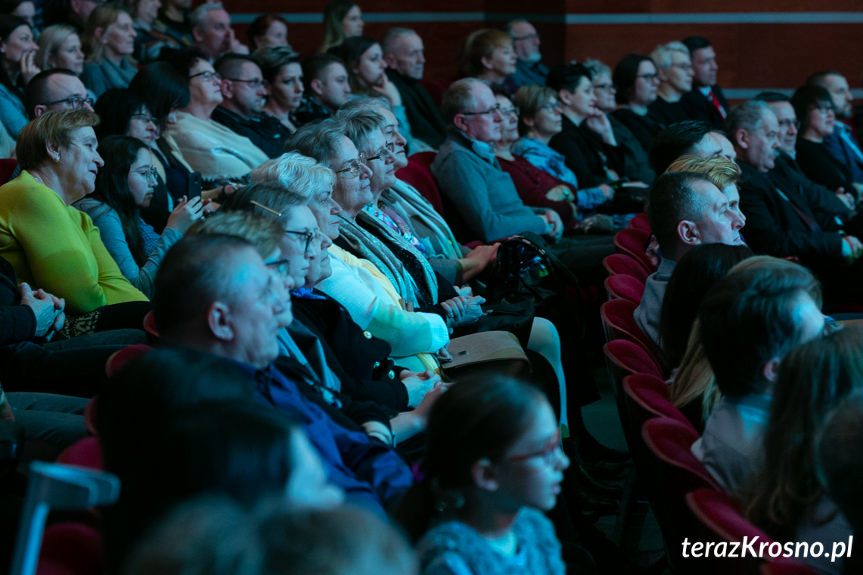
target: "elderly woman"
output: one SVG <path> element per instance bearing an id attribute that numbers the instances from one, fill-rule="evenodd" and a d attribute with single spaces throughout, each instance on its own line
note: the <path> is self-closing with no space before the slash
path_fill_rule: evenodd
<path id="1" fill-rule="evenodd" d="M 97 151 L 97 139 L 92 126 L 98 122 L 98 116 L 91 111 L 46 112 L 23 128 L 17 146 L 17 158 L 23 171 L 20 176 L 0 188 L 0 254 L 12 264 L 20 280 L 65 299 L 70 314 L 85 314 L 105 305 L 125 302 L 146 301 L 146 297 L 125 278 L 103 244 L 98 231 L 88 216 L 71 207 L 72 203 L 93 191 L 97 173 L 104 163 Z"/>
<path id="2" fill-rule="evenodd" d="M 613 116 L 630 129 L 645 150 L 649 150 L 655 137 L 666 126 L 649 115 L 648 107 L 656 101 L 659 84 L 659 78 L 656 67 L 651 59 L 647 56 L 635 54 L 628 54 L 616 65 L 613 76 L 613 82 L 617 86 L 616 101 L 620 107 L 613 112 Z"/>
<path id="3" fill-rule="evenodd" d="M 23 100 L 22 90 L 28 81 L 40 71 L 35 62 L 35 57 L 38 47 L 34 41 L 33 30 L 25 20 L 9 15 L 1 15 L 0 20 L 0 42 L 3 48 L 0 63 L 0 121 L 8 134 L 15 139 L 28 120 Z"/>
<path id="4" fill-rule="evenodd" d="M 492 29 L 481 29 L 470 34 L 466 39 L 460 59 L 459 72 L 464 76 L 475 77 L 490 85 L 494 89 L 502 92 L 510 96 L 519 88 L 510 77 L 516 70 L 516 56 L 510 36 L 503 31 Z"/>
<path id="5" fill-rule="evenodd" d="M 216 107 L 222 102 L 221 79 L 204 55 L 196 49 L 189 49 L 175 55 L 171 63 L 185 77 L 190 96 L 188 104 L 181 110 L 176 111 L 175 122 L 167 125 L 167 133 L 176 145 L 184 161 L 195 171 L 200 172 L 204 182 L 219 185 L 244 182 L 252 170 L 268 159 L 265 153 L 253 144 L 247 137 L 241 136 L 213 120 L 211 116 Z"/>
<path id="6" fill-rule="evenodd" d="M 297 130 L 297 121 L 293 114 L 301 105 L 303 94 L 303 74 L 299 54 L 288 46 L 266 46 L 254 52 L 253 57 L 261 70 L 268 93 L 266 102 L 263 108 L 263 112 L 278 119 L 284 127 L 293 133 Z"/>
<path id="7" fill-rule="evenodd" d="M 55 68 L 61 68 L 69 70 L 79 75 L 83 72 L 84 64 L 84 55 L 80 38 L 75 28 L 67 24 L 55 24 L 44 29 L 38 40 L 38 51 L 36 57 L 36 65 L 43 70 Z"/>
<path id="8" fill-rule="evenodd" d="M 96 8 L 90 16 L 82 40 L 87 58 L 81 77 L 82 82 L 97 98 L 108 89 L 128 87 L 137 70 L 135 63 L 130 59 L 134 52 L 136 34 L 130 14 L 116 5 L 106 4 Z"/>
<path id="9" fill-rule="evenodd" d="M 161 5 L 160 0 L 130 0 L 127 4 L 133 20 L 133 25 L 136 35 L 134 43 L 134 57 L 140 62 L 148 62 L 159 58 L 162 48 L 179 48 L 181 44 L 169 34 L 167 28 L 158 18 L 159 9 Z"/>

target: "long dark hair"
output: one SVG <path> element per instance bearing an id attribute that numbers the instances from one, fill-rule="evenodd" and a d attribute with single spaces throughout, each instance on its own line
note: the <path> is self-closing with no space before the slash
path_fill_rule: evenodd
<path id="1" fill-rule="evenodd" d="M 94 106 L 94 111 L 99 115 L 101 122 L 94 128 L 100 142 L 112 135 L 126 135 L 129 129 L 131 118 L 135 114 L 140 113 L 146 108 L 146 104 L 126 88 L 109 89 L 101 95 Z"/>
<path id="2" fill-rule="evenodd" d="M 635 84 L 637 80 L 638 72 L 641 63 L 645 61 L 649 61 L 653 63 L 652 59 L 648 56 L 636 54 L 628 54 L 621 59 L 616 66 L 613 73 L 612 80 L 617 87 L 616 100 L 618 104 L 624 105 L 628 105 L 635 95 Z"/>
<path id="3" fill-rule="evenodd" d="M 396 516 L 414 542 L 419 540 L 428 528 L 434 516 L 443 508 L 460 506 L 463 489 L 471 485 L 470 469 L 477 460 L 487 458 L 493 461 L 501 457 L 527 430 L 533 419 L 538 404 L 546 399 L 537 388 L 507 377 L 495 376 L 459 381 L 440 397 L 432 409 L 428 419 L 426 452 L 423 464 L 424 477 L 405 494 Z"/>
<path id="4" fill-rule="evenodd" d="M 95 184 L 95 191 L 92 197 L 108 205 L 118 213 L 129 249 L 139 266 L 146 262 L 147 256 L 139 223 L 140 211 L 129 188 L 128 181 L 130 167 L 136 160 L 139 150 L 147 148 L 146 144 L 136 138 L 120 135 L 106 137 L 99 145 L 98 152 L 105 161 L 104 165 L 98 172 Z"/>
<path id="5" fill-rule="evenodd" d="M 16 16 L 2 14 L 0 17 L 0 41 L 7 42 L 10 35 L 19 27 L 25 26 L 33 32 L 28 22 Z M 22 87 L 13 82 L 8 74 L 4 65 L 0 65 L 0 83 L 23 101 L 23 92 Z"/>
<path id="6" fill-rule="evenodd" d="M 745 492 L 747 517 L 777 540 L 792 539 L 797 528 L 814 510 L 826 491 L 818 479 L 815 464 L 815 435 L 829 413 L 849 393 L 863 386 L 863 328 L 848 326 L 839 331 L 809 342 L 791 351 L 781 362 L 771 404 L 768 424 L 764 439 L 764 460 L 761 471 L 754 477 Z M 817 518 L 825 521 L 832 518 Z"/>

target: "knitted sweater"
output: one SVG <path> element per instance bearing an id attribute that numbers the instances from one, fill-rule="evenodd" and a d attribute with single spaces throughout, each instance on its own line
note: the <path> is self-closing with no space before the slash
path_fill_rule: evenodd
<path id="1" fill-rule="evenodd" d="M 418 544 L 417 551 L 422 575 L 475 575 L 496 574 L 519 575 L 564 575 L 565 569 L 561 556 L 561 549 L 550 521 L 539 511 L 527 508 L 520 511 L 512 528 L 517 540 L 517 553 L 511 557 L 506 557 L 494 549 L 482 536 L 469 526 L 458 521 L 447 521 L 431 529 Z"/>

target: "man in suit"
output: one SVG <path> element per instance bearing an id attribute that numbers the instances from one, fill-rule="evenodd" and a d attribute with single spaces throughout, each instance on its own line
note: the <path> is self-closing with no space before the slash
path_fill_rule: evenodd
<path id="1" fill-rule="evenodd" d="M 389 30 L 383 40 L 382 48 L 388 68 L 386 72 L 389 79 L 399 90 L 411 130 L 413 139 L 409 144 L 415 152 L 424 145 L 435 149 L 439 148 L 445 139 L 445 125 L 439 109 L 428 92 L 420 82 L 423 78 L 425 61 L 423 41 L 414 30 L 397 27 Z"/>
<path id="2" fill-rule="evenodd" d="M 681 105 L 692 120 L 704 121 L 716 129 L 722 129 L 729 109 L 728 103 L 721 89 L 717 84 L 718 65 L 715 52 L 709 41 L 705 38 L 700 36 L 690 36 L 683 40 L 690 53 L 692 66 L 694 70 L 693 89 L 683 96 L 681 100 Z"/>

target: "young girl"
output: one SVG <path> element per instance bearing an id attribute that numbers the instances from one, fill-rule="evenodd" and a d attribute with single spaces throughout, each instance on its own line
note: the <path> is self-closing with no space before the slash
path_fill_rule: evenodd
<path id="1" fill-rule="evenodd" d="M 569 460 L 561 449 L 558 423 L 550 405 L 539 390 L 511 379 L 491 378 L 458 382 L 438 400 L 429 417 L 425 477 L 406 494 L 400 512 L 410 535 L 415 539 L 424 534 L 417 548 L 422 575 L 464 575 L 494 573 L 545 575 L 562 575 L 565 571 L 560 548 L 551 523 L 542 513 L 554 507 Z M 425 532 L 430 522 L 435 526 Z"/>

